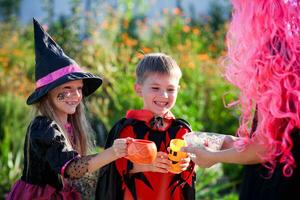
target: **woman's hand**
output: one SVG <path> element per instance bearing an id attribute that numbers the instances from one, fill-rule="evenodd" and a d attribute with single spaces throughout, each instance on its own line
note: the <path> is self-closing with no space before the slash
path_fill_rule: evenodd
<path id="1" fill-rule="evenodd" d="M 213 152 L 212 152 L 208 150 L 204 147 L 203 146 L 199 146 L 197 147 L 182 147 L 181 150 L 182 151 L 192 154 L 194 154 L 194 156 L 191 156 L 192 161 L 197 165 L 200 167 L 204 168 L 208 168 L 217 163 L 213 160 L 212 154 L 213 156 Z"/>

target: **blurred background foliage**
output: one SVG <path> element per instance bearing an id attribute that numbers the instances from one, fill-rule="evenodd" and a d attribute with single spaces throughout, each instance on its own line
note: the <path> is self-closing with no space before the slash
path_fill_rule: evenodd
<path id="1" fill-rule="evenodd" d="M 144 13 L 150 8 L 147 1 L 131 0 L 119 0 L 116 7 L 112 7 L 98 0 L 93 2 L 88 12 L 84 11 L 79 0 L 70 0 L 72 14 L 61 16 L 57 19 L 53 20 L 53 0 L 44 0 L 44 7 L 47 16 L 42 23 L 44 27 L 63 48 L 65 52 L 88 70 L 100 75 L 104 81 L 103 86 L 93 95 L 86 100 L 89 116 L 96 132 L 97 144 L 101 146 L 105 141 L 107 132 L 117 120 L 124 116 L 127 110 L 141 108 L 142 102 L 133 91 L 135 66 L 145 53 L 154 52 L 163 52 L 169 54 L 176 59 L 183 72 L 181 86 L 176 105 L 172 111 L 178 117 L 188 120 L 195 131 L 204 131 L 234 134 L 237 127 L 239 114 L 237 108 L 225 108 L 225 105 L 237 97 L 237 90 L 227 83 L 222 75 L 221 58 L 226 54 L 225 37 L 230 12 L 230 8 L 224 7 L 216 3 L 210 4 L 209 15 L 204 17 L 188 16 L 184 13 L 179 0 L 175 9 L 163 8 L 160 19 L 149 19 Z M 17 11 L 21 0 L 8 1 L 0 0 L 0 7 L 0 110 L 0 199 L 4 198 L 14 181 L 19 178 L 22 170 L 23 148 L 23 141 L 27 126 L 31 118 L 30 109 L 25 103 L 27 97 L 34 88 L 34 45 L 32 24 L 19 24 Z M 237 193 L 241 175 L 241 167 L 236 165 L 228 165 L 220 164 L 205 170 L 198 169 L 197 188 L 197 199 L 237 199 Z"/>

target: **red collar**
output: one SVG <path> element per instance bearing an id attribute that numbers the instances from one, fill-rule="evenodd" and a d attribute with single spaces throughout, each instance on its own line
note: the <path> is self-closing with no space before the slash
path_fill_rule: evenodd
<path id="1" fill-rule="evenodd" d="M 148 110 L 143 109 L 141 110 L 128 110 L 126 114 L 126 118 L 131 118 L 139 120 L 144 121 L 148 124 L 155 116 L 152 112 Z M 171 120 L 175 119 L 174 115 L 169 111 L 162 116 L 161 116 L 162 118 L 167 120 Z"/>

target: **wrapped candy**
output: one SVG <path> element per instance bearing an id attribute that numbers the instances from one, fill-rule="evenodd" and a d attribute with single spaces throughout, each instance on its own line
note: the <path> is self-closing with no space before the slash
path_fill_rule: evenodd
<path id="1" fill-rule="evenodd" d="M 187 133 L 184 137 L 184 140 L 187 142 L 188 146 L 196 147 L 201 145 L 211 151 L 215 151 L 220 150 L 223 144 L 225 137 L 225 135 L 217 134 L 218 133 L 204 132 L 189 132 L 191 133 Z"/>

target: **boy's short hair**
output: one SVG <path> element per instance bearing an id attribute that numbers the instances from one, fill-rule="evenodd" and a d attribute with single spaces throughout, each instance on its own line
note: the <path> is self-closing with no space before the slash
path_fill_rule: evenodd
<path id="1" fill-rule="evenodd" d="M 136 70 L 136 82 L 140 84 L 144 82 L 148 75 L 154 73 L 170 75 L 178 76 L 178 78 L 181 78 L 182 74 L 180 68 L 177 64 L 175 60 L 171 57 L 163 53 L 149 53 L 151 54 L 146 54 L 143 58 L 138 64 Z"/>

